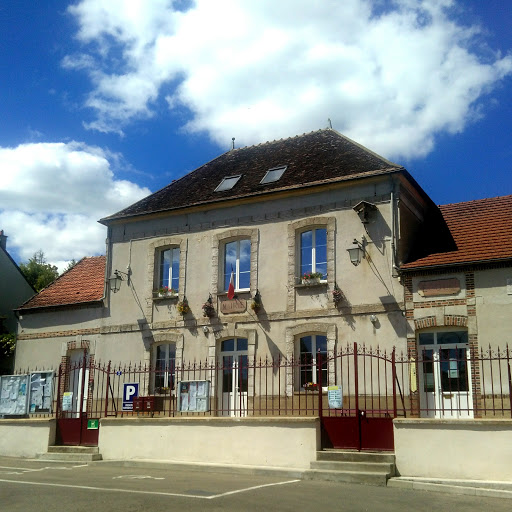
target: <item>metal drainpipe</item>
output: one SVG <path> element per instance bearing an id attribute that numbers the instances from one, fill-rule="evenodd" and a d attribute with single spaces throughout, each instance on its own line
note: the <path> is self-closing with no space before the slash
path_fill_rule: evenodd
<path id="1" fill-rule="evenodd" d="M 396 247 L 395 246 L 395 206 L 394 191 L 395 185 L 393 180 L 393 184 L 390 197 L 391 219 L 391 275 L 396 278 L 395 267 L 395 251 Z"/>

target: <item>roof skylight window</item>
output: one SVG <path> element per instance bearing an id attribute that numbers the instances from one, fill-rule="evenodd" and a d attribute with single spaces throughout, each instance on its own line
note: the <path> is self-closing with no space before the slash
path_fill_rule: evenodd
<path id="1" fill-rule="evenodd" d="M 271 183 L 278 181 L 281 177 L 287 168 L 287 166 L 280 166 L 282 167 L 278 167 L 268 170 L 267 172 L 261 181 L 260 184 L 264 184 Z"/>
<path id="2" fill-rule="evenodd" d="M 238 175 L 236 176 L 224 177 L 222 181 L 217 187 L 214 192 L 217 192 L 231 190 L 235 185 L 241 177 L 243 175 Z"/>

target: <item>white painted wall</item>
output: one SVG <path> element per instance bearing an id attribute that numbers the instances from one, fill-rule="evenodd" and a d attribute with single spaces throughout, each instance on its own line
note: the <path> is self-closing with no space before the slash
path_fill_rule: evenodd
<path id="1" fill-rule="evenodd" d="M 169 418 L 157 419 L 137 418 L 133 419 L 101 418 L 99 441 L 99 450 L 105 460 L 128 460 L 132 459 L 163 460 L 170 462 L 235 465 L 308 469 L 311 461 L 316 460 L 316 452 L 320 445 L 320 424 L 318 418 L 245 418 L 236 420 L 231 418 Z"/>
<path id="2" fill-rule="evenodd" d="M 0 455 L 3 456 L 33 458 L 42 453 L 47 453 L 49 445 L 55 444 L 56 423 L 56 419 L 2 419 L 0 422 Z"/>
<path id="3" fill-rule="evenodd" d="M 512 420 L 443 420 L 421 419 L 394 419 L 395 450 L 397 470 L 401 476 L 408 476 L 447 479 L 465 479 L 491 481 L 512 481 Z"/>

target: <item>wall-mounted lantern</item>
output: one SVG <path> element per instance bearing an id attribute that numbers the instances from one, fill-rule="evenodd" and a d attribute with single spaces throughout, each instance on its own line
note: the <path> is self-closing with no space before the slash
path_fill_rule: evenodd
<path id="1" fill-rule="evenodd" d="M 123 280 L 123 275 L 127 277 L 127 283 L 129 286 L 130 282 L 130 272 L 127 273 L 117 270 L 117 268 L 108 280 L 109 282 L 109 286 L 110 290 L 114 293 L 116 293 L 120 290 L 121 283 Z"/>
<path id="2" fill-rule="evenodd" d="M 350 261 L 354 266 L 358 266 L 360 263 L 362 258 L 365 257 L 365 239 L 364 236 L 361 243 L 356 239 L 353 240 L 354 246 L 347 249 L 349 253 Z"/>

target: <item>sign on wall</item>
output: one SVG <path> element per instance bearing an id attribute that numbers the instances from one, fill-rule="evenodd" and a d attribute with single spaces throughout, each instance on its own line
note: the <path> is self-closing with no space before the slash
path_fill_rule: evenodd
<path id="1" fill-rule="evenodd" d="M 330 409 L 342 409 L 343 407 L 342 386 L 328 386 L 327 390 L 328 400 L 328 404 Z"/>
<path id="2" fill-rule="evenodd" d="M 181 412 L 207 412 L 209 409 L 209 389 L 210 381 L 180 381 L 178 389 L 178 398 L 179 396 L 178 409 Z"/>
<path id="3" fill-rule="evenodd" d="M 0 377 L 0 415 L 27 415 L 27 409 L 29 382 L 29 375 L 12 375 Z"/>
<path id="4" fill-rule="evenodd" d="M 29 414 L 42 413 L 52 413 L 53 382 L 54 372 L 35 372 L 30 374 L 30 386 L 29 409 Z"/>
<path id="5" fill-rule="evenodd" d="M 139 389 L 139 383 L 124 383 L 123 388 L 123 398 L 122 411 L 133 411 L 133 398 L 138 397 Z"/>

